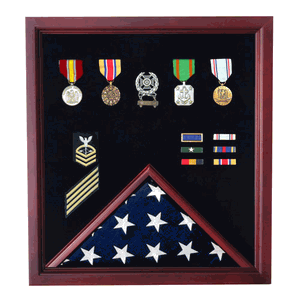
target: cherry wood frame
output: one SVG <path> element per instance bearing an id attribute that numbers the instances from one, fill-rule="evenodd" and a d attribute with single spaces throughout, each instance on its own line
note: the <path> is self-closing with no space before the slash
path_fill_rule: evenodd
<path id="1" fill-rule="evenodd" d="M 40 18 L 28 17 L 26 21 L 27 114 L 28 152 L 28 207 L 29 229 L 29 285 L 71 285 L 154 284 L 256 284 L 271 283 L 271 204 L 272 182 L 272 80 L 273 46 L 273 17 L 267 17 L 128 17 L 76 18 Z M 42 34 L 92 34 L 149 33 L 154 34 L 163 33 L 232 34 L 255 34 L 255 171 L 255 262 L 253 266 L 242 257 L 238 258 L 238 252 L 234 249 L 196 212 L 192 208 L 188 208 L 196 219 L 215 237 L 221 242 L 222 246 L 240 261 L 240 268 L 195 268 L 113 269 L 62 269 L 56 268 L 58 255 L 46 265 L 43 261 L 43 192 L 44 181 L 43 148 L 43 112 L 41 52 L 40 45 Z M 118 204 L 144 176 L 150 176 L 165 186 L 165 191 L 179 198 L 182 203 L 186 203 L 178 193 L 170 187 L 158 173 L 151 166 L 147 166 L 112 202 Z M 77 235 L 92 229 L 93 222 L 98 222 L 100 214 Z"/>

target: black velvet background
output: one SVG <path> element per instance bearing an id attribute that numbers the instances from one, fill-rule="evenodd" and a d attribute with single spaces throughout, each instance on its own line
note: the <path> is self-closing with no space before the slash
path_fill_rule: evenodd
<path id="1" fill-rule="evenodd" d="M 155 168 L 235 247 L 251 262 L 254 263 L 254 83 L 255 67 L 254 52 L 255 46 L 254 35 L 197 35 L 193 34 L 129 35 L 43 35 L 43 61 L 45 180 L 45 249 L 44 258 L 47 263 L 149 163 Z M 73 132 L 98 132 L 99 146 L 97 150 L 100 173 L 100 186 L 98 191 L 66 219 L 64 213 L 64 194 L 96 165 L 85 168 L 73 162 Z M 185 107 L 176 106 L 174 102 L 174 87 L 180 83 L 173 74 L 172 58 L 195 58 L 195 74 L 186 82 L 194 87 L 195 103 L 191 106 Z M 67 80 L 59 71 L 58 63 L 59 59 L 82 59 L 84 75 L 76 83 L 83 93 L 83 98 L 80 104 L 74 107 L 66 105 L 61 98 L 62 91 L 68 85 Z M 212 100 L 212 92 L 218 85 L 218 81 L 211 73 L 210 58 L 232 58 L 233 73 L 226 84 L 233 92 L 233 101 L 223 108 Z M 110 107 L 104 104 L 100 95 L 107 82 L 99 71 L 98 62 L 99 58 L 121 58 L 121 73 L 115 80 L 114 85 L 120 89 L 121 99 L 117 105 Z M 159 87 L 157 92 L 158 108 L 146 107 L 141 108 L 137 105 L 138 95 L 135 86 L 135 80 L 139 72 L 155 72 L 159 80 Z M 204 154 L 180 154 L 180 147 L 191 145 L 180 141 L 180 135 L 185 132 L 201 132 L 204 136 L 204 142 L 196 145 L 204 148 Z M 213 147 L 218 145 L 237 146 L 237 154 L 213 154 Z M 204 166 L 180 166 L 180 158 L 204 158 Z M 237 166 L 213 166 L 213 158 L 237 158 Z M 213 141 L 213 133 L 236 133 L 237 141 Z"/>

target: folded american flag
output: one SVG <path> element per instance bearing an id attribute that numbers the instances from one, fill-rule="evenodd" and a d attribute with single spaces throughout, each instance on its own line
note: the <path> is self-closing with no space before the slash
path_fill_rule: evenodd
<path id="1" fill-rule="evenodd" d="M 179 267 L 239 267 L 236 263 L 213 241 L 207 233 L 203 230 L 158 186 L 154 182 L 144 184 L 115 211 L 79 246 L 73 252 L 59 267 L 154 267 L 160 266 Z"/>

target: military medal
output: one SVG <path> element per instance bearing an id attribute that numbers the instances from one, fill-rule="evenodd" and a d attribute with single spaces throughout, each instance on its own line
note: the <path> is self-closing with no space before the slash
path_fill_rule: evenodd
<path id="1" fill-rule="evenodd" d="M 157 107 L 159 103 L 156 99 L 156 95 L 158 94 L 154 93 L 157 91 L 159 84 L 158 78 L 157 77 L 154 73 L 150 72 L 148 73 L 151 75 L 145 75 L 145 72 L 141 72 L 137 77 L 135 82 L 136 88 L 139 93 L 138 94 L 140 100 L 137 103 L 140 107 L 145 106 L 150 106 Z M 151 101 L 143 100 L 144 95 L 145 96 L 151 97 L 154 99 Z"/>
<path id="2" fill-rule="evenodd" d="M 59 60 L 59 65 L 60 73 L 64 75 L 67 78 L 70 85 L 63 90 L 62 97 L 63 101 L 68 105 L 73 106 L 79 104 L 82 99 L 82 93 L 80 89 L 74 85 L 75 83 L 83 74 L 82 60 Z"/>
<path id="3" fill-rule="evenodd" d="M 194 103 L 194 90 L 192 86 L 190 85 L 186 85 L 186 81 L 195 73 L 195 60 L 193 59 L 173 59 L 173 72 L 176 78 L 182 82 L 184 84 L 176 86 L 174 90 L 174 100 L 176 105 L 181 106 L 189 106 Z"/>
<path id="4" fill-rule="evenodd" d="M 231 59 L 211 59 L 211 68 L 212 72 L 216 78 L 218 78 L 220 86 L 215 89 L 213 93 L 213 98 L 215 102 L 219 105 L 223 106 L 227 105 L 231 102 L 232 98 L 232 93 L 230 89 L 228 87 L 224 86 L 228 78 L 231 76 L 232 72 L 232 64 Z"/>
<path id="5" fill-rule="evenodd" d="M 104 88 L 101 95 L 103 102 L 107 105 L 112 106 L 118 103 L 121 95 L 119 90 L 116 86 L 112 85 L 112 84 L 114 80 L 121 72 L 121 60 L 119 59 L 100 59 L 99 61 L 99 65 L 100 73 L 105 77 L 109 84 L 108 86 Z"/>

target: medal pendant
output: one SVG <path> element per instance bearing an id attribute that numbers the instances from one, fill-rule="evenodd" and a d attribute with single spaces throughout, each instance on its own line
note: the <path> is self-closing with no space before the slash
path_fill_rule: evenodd
<path id="1" fill-rule="evenodd" d="M 118 103 L 120 99 L 121 95 L 119 90 L 116 86 L 112 85 L 112 82 L 109 82 L 109 86 L 106 86 L 103 90 L 101 96 L 104 103 L 109 106 L 112 106 Z"/>
<path id="2" fill-rule="evenodd" d="M 192 86 L 190 85 L 186 85 L 184 81 L 183 84 L 184 85 L 178 85 L 174 90 L 174 100 L 176 105 L 181 106 L 189 106 L 193 104 L 194 102 L 194 90 Z"/>
<path id="3" fill-rule="evenodd" d="M 223 106 L 227 105 L 231 102 L 232 98 L 232 94 L 231 90 L 227 87 L 221 84 L 222 85 L 218 87 L 214 90 L 213 94 L 213 98 L 215 102 L 219 105 Z"/>
<path id="4" fill-rule="evenodd" d="M 65 103 L 70 106 L 74 106 L 80 103 L 82 99 L 82 94 L 81 90 L 77 87 L 75 85 L 71 84 L 71 85 L 65 88 L 62 94 L 62 98 Z"/>
<path id="5" fill-rule="evenodd" d="M 156 92 L 158 88 L 159 84 L 158 78 L 157 77 L 154 73 L 150 72 L 148 73 L 151 75 L 143 75 L 146 73 L 142 72 L 137 76 L 136 81 L 136 88 L 139 93 L 138 95 L 140 100 L 136 103 L 141 107 L 146 106 L 152 106 L 155 108 L 157 107 L 159 103 L 156 99 Z M 145 96 L 153 98 L 153 100 L 143 100 L 144 95 Z"/>

